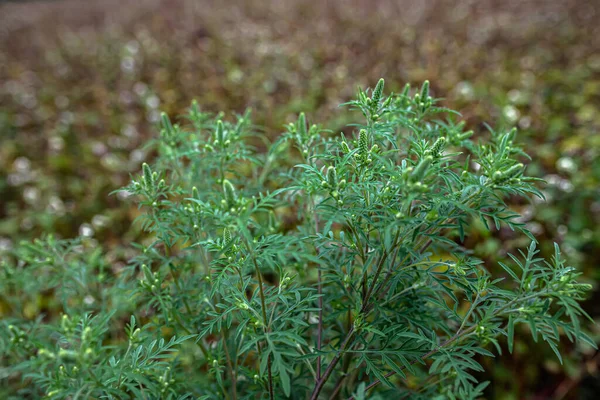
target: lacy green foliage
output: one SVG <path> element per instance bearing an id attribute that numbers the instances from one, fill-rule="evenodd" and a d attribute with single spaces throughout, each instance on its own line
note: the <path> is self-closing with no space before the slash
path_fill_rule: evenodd
<path id="1" fill-rule="evenodd" d="M 455 112 L 437 106 L 426 81 L 413 95 L 408 85 L 400 94 L 386 96 L 382 79 L 372 91 L 358 90 L 357 99 L 345 105 L 363 114 L 353 136 L 333 137 L 302 115 L 263 153 L 254 147 L 260 140 L 247 113 L 231 119 L 202 112 L 194 102 L 183 125 L 174 124 L 163 114 L 161 136 L 150 144 L 160 154 L 154 165 L 143 164 L 141 173 L 123 191 L 135 196 L 142 212 L 138 222 L 151 237 L 122 268 L 111 264 L 88 240 L 67 241 L 50 238 L 23 244 L 2 264 L 0 286 L 3 302 L 10 311 L 0 325 L 0 354 L 9 382 L 26 382 L 13 396 L 47 396 L 51 398 L 160 398 L 175 399 L 334 398 L 363 399 L 378 392 L 395 397 L 476 399 L 488 385 L 474 376 L 483 369 L 478 359 L 502 353 L 504 340 L 512 353 L 516 324 L 526 324 L 535 340 L 544 340 L 562 361 L 558 346 L 561 335 L 596 346 L 580 328 L 580 319 L 587 316 L 578 303 L 592 286 L 577 282 L 578 273 L 562 259 L 558 245 L 551 260 L 539 259 L 535 239 L 505 202 L 511 196 L 540 196 L 522 162 L 527 156 L 515 141 L 516 131 L 491 132 L 491 142 L 471 141 L 472 132 L 464 132 Z M 504 225 L 532 239 L 528 249 L 500 264 L 505 276 L 492 276 L 487 265 L 461 244 L 476 219 L 492 230 Z M 49 292 L 65 312 L 61 320 L 29 319 L 23 305 Z"/>

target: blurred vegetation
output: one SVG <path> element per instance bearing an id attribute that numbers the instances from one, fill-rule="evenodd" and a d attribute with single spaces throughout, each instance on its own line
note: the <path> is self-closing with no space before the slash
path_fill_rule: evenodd
<path id="1" fill-rule="evenodd" d="M 547 243 L 560 242 L 567 258 L 593 283 L 600 279 L 597 265 L 600 260 L 600 32 L 600 4 L 593 1 L 502 2 L 489 0 L 429 1 L 356 0 L 319 2 L 306 0 L 252 0 L 223 6 L 220 1 L 153 0 L 126 3 L 109 0 L 100 2 L 67 1 L 0 3 L 0 252 L 10 249 L 17 241 L 51 231 L 63 237 L 87 236 L 108 251 L 107 261 L 115 267 L 131 254 L 130 241 L 141 240 L 139 229 L 132 222 L 138 211 L 109 192 L 128 183 L 130 173 L 137 172 L 147 152 L 138 149 L 155 133 L 160 109 L 175 117 L 195 98 L 204 109 L 241 111 L 251 106 L 262 119 L 256 122 L 268 133 L 275 134 L 299 111 L 307 111 L 311 122 L 334 121 L 328 128 L 337 131 L 347 129 L 335 109 L 355 93 L 348 82 L 369 86 L 385 75 L 389 89 L 397 91 L 407 82 L 431 81 L 433 94 L 446 96 L 445 105 L 462 111 L 468 127 L 484 136 L 487 122 L 520 128 L 520 138 L 535 159 L 528 171 L 547 180 L 545 203 L 516 204 L 532 231 Z M 523 340 L 512 358 L 489 366 L 490 398 L 591 398 L 600 385 L 597 356 L 586 349 L 572 349 L 565 375 L 559 372 L 556 359 L 534 343 Z M 468 240 L 477 244 L 479 255 L 492 260 L 523 242 L 509 230 L 489 236 L 482 231 L 472 232 Z M 58 312 L 41 299 L 30 307 L 29 315 Z M 599 291 L 586 307 L 594 319 L 600 317 Z M 0 316 L 7 311 L 0 300 Z"/>

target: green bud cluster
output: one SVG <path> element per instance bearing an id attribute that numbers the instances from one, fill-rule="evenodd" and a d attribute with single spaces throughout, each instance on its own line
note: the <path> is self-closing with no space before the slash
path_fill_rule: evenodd
<path id="1" fill-rule="evenodd" d="M 47 359 L 52 360 L 56 359 L 56 354 L 44 348 L 42 348 L 37 352 L 38 357 L 46 358 Z"/>
<path id="2" fill-rule="evenodd" d="M 245 211 L 249 200 L 243 198 L 238 195 L 234 186 L 229 180 L 225 179 L 222 181 L 223 198 L 220 203 L 223 210 L 233 213 L 237 213 Z"/>
<path id="3" fill-rule="evenodd" d="M 143 179 L 145 191 L 146 190 L 150 192 L 154 192 L 155 188 L 155 181 L 157 177 L 157 173 L 152 171 L 150 167 L 147 163 L 143 163 L 142 167 L 143 171 Z"/>
<path id="4" fill-rule="evenodd" d="M 223 233 L 223 241 L 224 247 L 226 247 L 230 245 L 232 241 L 232 235 L 230 229 L 226 228 L 224 228 Z"/>
<path id="5" fill-rule="evenodd" d="M 359 132 L 358 139 L 354 143 L 357 147 L 358 151 L 354 155 L 354 157 L 357 162 L 359 166 L 366 166 L 370 165 L 373 161 L 373 155 L 379 153 L 379 146 L 376 144 L 370 145 L 372 138 L 369 132 L 362 128 Z M 350 151 L 347 145 L 343 141 L 344 145 L 342 145 L 342 149 L 345 153 Z"/>
<path id="6" fill-rule="evenodd" d="M 159 180 L 159 176 L 157 172 L 152 170 L 147 163 L 142 163 L 142 176 L 139 181 L 132 181 L 133 190 L 137 193 L 140 193 L 146 196 L 150 200 L 152 200 L 152 206 L 154 207 L 158 205 L 157 199 L 161 193 L 164 193 L 168 188 L 163 178 Z"/>
<path id="7" fill-rule="evenodd" d="M 233 185 L 229 180 L 225 179 L 224 179 L 222 184 L 224 196 L 224 199 L 228 208 L 233 207 L 237 204 L 237 197 L 234 186 Z"/>
<path id="8" fill-rule="evenodd" d="M 429 93 L 429 81 L 426 80 L 423 84 L 420 92 L 415 94 L 413 98 L 413 101 L 416 106 L 418 111 L 422 114 L 426 113 L 433 104 L 433 100 Z"/>
<path id="9" fill-rule="evenodd" d="M 345 140 L 341 140 L 340 142 L 340 146 L 344 154 L 349 154 L 351 151 L 348 145 Z"/>
<path id="10" fill-rule="evenodd" d="M 418 182 L 422 180 L 425 176 L 429 168 L 434 160 L 434 156 L 428 155 L 423 158 L 420 161 L 412 172 L 410 178 L 412 182 Z"/>
<path id="11" fill-rule="evenodd" d="M 321 181 L 321 187 L 328 189 L 331 196 L 336 200 L 338 205 L 341 206 L 345 203 L 340 198 L 340 191 L 344 189 L 347 183 L 345 179 L 338 180 L 337 172 L 334 166 L 329 166 L 326 171 L 325 176 L 326 180 Z"/>
<path id="12" fill-rule="evenodd" d="M 300 113 L 296 122 L 287 124 L 287 132 L 293 137 L 295 142 L 303 157 L 306 158 L 310 153 L 311 146 L 318 135 L 319 131 L 319 127 L 314 124 L 309 127 L 307 121 L 305 113 Z"/>
<path id="13" fill-rule="evenodd" d="M 493 184 L 499 185 L 507 183 L 511 183 L 518 182 L 523 173 L 524 164 L 520 163 L 517 163 L 503 170 L 495 171 L 492 177 Z"/>
<path id="14" fill-rule="evenodd" d="M 308 133 L 307 127 L 307 123 L 305 113 L 300 113 L 296 126 L 296 132 L 300 137 L 306 141 Z"/>
<path id="15" fill-rule="evenodd" d="M 22 330 L 11 324 L 8 328 L 10 335 L 10 342 L 15 345 L 23 346 L 27 347 L 28 343 L 26 341 L 27 336 L 25 332 Z"/>
<path id="16" fill-rule="evenodd" d="M 381 78 L 378 82 L 375 88 L 372 93 L 371 99 L 371 103 L 377 106 L 378 106 L 382 98 L 384 86 L 384 82 L 385 83 L 383 78 Z"/>
<path id="17" fill-rule="evenodd" d="M 358 141 L 358 145 L 359 151 L 358 153 L 360 158 L 365 159 L 368 157 L 369 144 L 370 140 L 370 136 L 366 130 L 363 129 L 359 131 Z"/>
<path id="18" fill-rule="evenodd" d="M 395 102 L 396 107 L 400 108 L 401 109 L 407 109 L 410 105 L 412 101 L 412 100 L 410 96 L 410 91 L 411 87 L 410 83 L 406 83 L 401 93 L 396 97 Z"/>
<path id="19" fill-rule="evenodd" d="M 70 318 L 68 315 L 64 314 L 62 315 L 60 327 L 61 325 L 61 331 L 67 336 L 72 335 L 75 330 L 77 326 L 78 322 L 76 319 Z"/>
<path id="20" fill-rule="evenodd" d="M 378 122 L 381 117 L 389 112 L 388 107 L 392 104 L 393 96 L 391 95 L 385 100 L 383 101 L 384 79 L 380 79 L 372 92 L 370 97 L 361 89 L 359 89 L 358 96 L 358 101 L 353 103 L 359 106 L 364 114 L 369 118 L 370 122 L 374 124 Z"/>
<path id="21" fill-rule="evenodd" d="M 213 136 L 213 146 L 223 149 L 226 149 L 231 143 L 228 137 L 228 133 L 225 128 L 222 120 L 218 120 L 216 126 Z"/>
<path id="22" fill-rule="evenodd" d="M 464 129 L 466 123 L 465 121 L 461 121 L 449 130 L 448 128 L 448 140 L 452 145 L 456 146 L 460 146 L 463 141 L 467 140 L 475 133 L 471 130 L 465 132 Z"/>
<path id="23" fill-rule="evenodd" d="M 160 275 L 156 272 L 151 272 L 150 268 L 146 264 L 142 264 L 141 268 L 144 278 L 140 281 L 140 285 L 145 289 L 154 294 L 158 288 L 159 289 L 161 285 Z"/>
<path id="24" fill-rule="evenodd" d="M 431 155 L 434 159 L 435 160 L 440 158 L 445 147 L 446 143 L 446 138 L 442 137 L 439 137 L 434 143 L 432 147 L 426 152 L 426 154 Z"/>
<path id="25" fill-rule="evenodd" d="M 136 344 L 140 342 L 140 336 L 141 330 L 140 328 L 136 328 L 131 334 L 129 337 L 129 339 L 132 344 Z"/>
<path id="26" fill-rule="evenodd" d="M 167 114 L 163 112 L 161 115 L 161 123 L 162 127 L 160 132 L 163 140 L 168 146 L 173 147 L 176 145 L 175 139 L 178 126 L 173 126 Z"/>
<path id="27" fill-rule="evenodd" d="M 222 240 L 221 245 L 222 249 L 226 249 L 225 255 L 230 263 L 234 260 L 234 256 L 239 252 L 238 244 L 234 243 L 235 239 L 232 230 L 226 227 L 224 227 L 222 235 Z M 243 261 L 244 257 L 240 257 L 240 261 Z"/>

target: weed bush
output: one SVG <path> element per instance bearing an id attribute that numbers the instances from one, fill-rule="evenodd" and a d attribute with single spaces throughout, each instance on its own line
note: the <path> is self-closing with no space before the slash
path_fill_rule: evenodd
<path id="1" fill-rule="evenodd" d="M 5 378 L 18 390 L 13 397 L 147 399 L 366 398 L 367 392 L 419 399 L 469 399 L 481 396 L 487 384 L 474 376 L 484 369 L 477 360 L 512 350 L 516 324 L 526 324 L 535 340 L 544 340 L 560 360 L 559 335 L 596 345 L 580 328 L 580 319 L 587 316 L 578 303 L 592 286 L 577 282 L 578 273 L 565 262 L 557 245 L 552 259 L 539 259 L 535 239 L 506 203 L 512 197 L 543 196 L 521 162 L 528 157 L 516 142 L 516 131 L 490 132 L 490 141 L 472 140 L 473 131 L 465 132 L 456 112 L 438 106 L 426 82 L 415 92 L 407 85 L 401 94 L 386 96 L 382 79 L 373 90 L 358 90 L 357 99 L 344 104 L 363 115 L 352 137 L 333 135 L 300 115 L 273 144 L 257 133 L 247 112 L 232 119 L 204 112 L 193 102 L 183 124 L 174 124 L 163 114 L 161 136 L 150 144 L 159 154 L 152 166 L 144 162 L 141 174 L 121 191 L 137 201 L 141 212 L 137 220 L 150 237 L 148 242 L 132 245 L 136 250 L 126 265 L 108 257 L 89 239 L 63 240 L 50 236 L 21 244 L 2 263 L 0 285 L 6 317 L 0 324 L 0 351 Z M 531 239 L 530 247 L 500 264 L 504 276 L 494 276 L 463 244 L 475 219 L 491 230 L 505 225 Z M 26 305 L 46 297 L 63 309 L 62 318 L 30 315 Z"/>

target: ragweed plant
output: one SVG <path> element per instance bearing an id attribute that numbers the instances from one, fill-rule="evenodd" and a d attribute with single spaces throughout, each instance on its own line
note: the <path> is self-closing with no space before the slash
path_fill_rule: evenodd
<path id="1" fill-rule="evenodd" d="M 427 81 L 414 93 L 408 84 L 399 95 L 385 95 L 383 79 L 371 90 L 359 90 L 356 99 L 344 105 L 363 114 L 352 135 L 334 136 L 300 115 L 272 145 L 265 140 L 266 151 L 256 150 L 262 139 L 251 123 L 249 112 L 232 118 L 204 113 L 194 102 L 180 125 L 163 115 L 160 137 L 151 143 L 159 155 L 152 165 L 146 163 L 123 191 L 135 198 L 141 210 L 139 222 L 149 241 L 134 245 L 135 255 L 117 269 L 90 242 L 47 239 L 21 245 L 2 265 L 0 286 L 9 316 L 1 323 L 0 348 L 8 380 L 26 379 L 17 396 L 60 398 L 271 399 L 362 399 L 380 392 L 399 398 L 471 399 L 483 396 L 486 385 L 474 376 L 483 370 L 478 359 L 512 351 L 516 325 L 527 325 L 534 339 L 546 342 L 561 360 L 558 346 L 561 335 L 596 346 L 579 326 L 585 314 L 578 303 L 591 286 L 577 282 L 578 273 L 565 262 L 558 247 L 550 261 L 538 258 L 535 239 L 506 203 L 513 196 L 542 196 L 525 170 L 526 155 L 516 142 L 516 131 L 491 132 L 491 141 L 473 141 L 473 132 L 465 132 L 455 112 L 442 108 L 430 95 Z M 462 244 L 476 218 L 492 229 L 510 228 L 532 239 L 530 247 L 500 264 L 503 275 L 493 276 L 485 263 Z M 62 304 L 65 315 L 58 319 L 27 316 L 22 307 L 40 295 L 27 285 L 41 288 Z"/>

